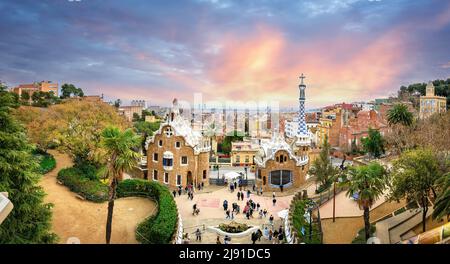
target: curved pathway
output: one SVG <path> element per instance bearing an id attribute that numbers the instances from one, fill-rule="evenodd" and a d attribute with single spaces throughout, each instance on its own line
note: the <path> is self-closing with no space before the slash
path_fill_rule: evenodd
<path id="1" fill-rule="evenodd" d="M 58 151 L 50 150 L 49 152 L 56 158 L 56 168 L 42 177 L 40 184 L 44 189 L 47 194 L 45 198 L 45 202 L 54 204 L 52 222 L 52 229 L 60 238 L 59 243 L 66 244 L 69 237 L 75 237 L 79 239 L 82 244 L 91 243 L 105 243 L 105 229 L 107 209 L 107 203 L 95 203 L 78 199 L 75 194 L 66 187 L 57 183 L 56 178 L 58 171 L 63 168 L 72 166 L 72 162 L 68 155 L 59 153 Z M 147 217 L 155 213 L 156 205 L 153 201 L 145 198 L 130 197 L 116 200 L 114 210 L 112 233 L 111 243 L 137 243 L 135 236 L 135 229 L 137 225 Z"/>

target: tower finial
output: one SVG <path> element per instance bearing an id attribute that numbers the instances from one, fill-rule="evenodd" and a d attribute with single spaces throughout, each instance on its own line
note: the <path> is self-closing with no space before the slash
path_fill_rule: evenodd
<path id="1" fill-rule="evenodd" d="M 306 78 L 304 74 L 302 73 L 300 77 L 299 77 L 301 80 L 301 85 L 304 85 L 304 79 Z"/>

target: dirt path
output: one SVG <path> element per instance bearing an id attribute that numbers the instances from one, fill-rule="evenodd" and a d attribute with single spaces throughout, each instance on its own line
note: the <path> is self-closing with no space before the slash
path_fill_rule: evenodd
<path id="1" fill-rule="evenodd" d="M 105 228 L 107 208 L 107 203 L 95 203 L 78 199 L 67 187 L 60 185 L 56 182 L 56 177 L 59 170 L 66 167 L 70 167 L 72 163 L 68 155 L 51 150 L 48 152 L 55 156 L 57 167 L 43 177 L 40 184 L 44 189 L 47 194 L 45 201 L 54 204 L 52 222 L 52 229 L 60 238 L 59 243 L 66 244 L 69 237 L 75 237 L 79 239 L 82 244 L 91 243 L 105 243 Z M 155 212 L 155 203 L 147 199 L 130 197 L 118 199 L 115 203 L 111 243 L 137 243 L 135 236 L 135 228 L 141 221 Z"/>

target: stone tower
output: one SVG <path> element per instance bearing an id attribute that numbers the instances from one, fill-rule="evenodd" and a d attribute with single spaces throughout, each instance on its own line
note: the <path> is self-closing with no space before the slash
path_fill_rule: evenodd
<path id="1" fill-rule="evenodd" d="M 306 78 L 303 74 L 300 76 L 301 82 L 299 86 L 300 95 L 299 98 L 299 103 L 298 122 L 298 133 L 297 131 L 298 136 L 307 136 L 308 134 L 305 118 L 305 92 L 306 86 L 304 83 L 304 78 Z"/>

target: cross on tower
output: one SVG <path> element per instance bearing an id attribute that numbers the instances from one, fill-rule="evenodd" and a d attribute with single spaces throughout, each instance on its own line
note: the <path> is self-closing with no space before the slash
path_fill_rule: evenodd
<path id="1" fill-rule="evenodd" d="M 301 80 L 301 85 L 305 84 L 303 83 L 305 82 L 303 82 L 306 77 L 305 77 L 303 73 L 302 73 L 300 77 L 299 77 Z"/>

